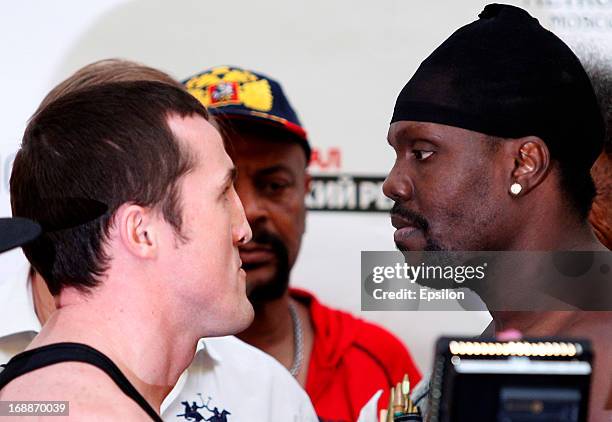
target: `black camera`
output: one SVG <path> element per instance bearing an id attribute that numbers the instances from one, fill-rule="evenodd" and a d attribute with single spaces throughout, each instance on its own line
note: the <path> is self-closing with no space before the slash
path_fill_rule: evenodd
<path id="1" fill-rule="evenodd" d="M 495 340 L 445 337 L 438 340 L 431 383 L 429 422 L 467 422 L 482 421 L 515 422 L 547 421 L 562 422 L 581 422 L 587 420 L 587 416 L 592 367 L 593 353 L 590 343 L 584 340 L 542 339 L 528 339 L 513 341 L 499 341 Z"/>

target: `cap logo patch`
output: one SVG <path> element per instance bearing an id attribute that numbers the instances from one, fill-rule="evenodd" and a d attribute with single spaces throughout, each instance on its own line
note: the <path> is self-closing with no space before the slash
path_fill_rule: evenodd
<path id="1" fill-rule="evenodd" d="M 235 82 L 220 82 L 222 83 L 215 84 L 208 87 L 208 92 L 210 100 L 210 104 L 213 105 L 240 104 L 238 90 L 238 84 Z"/>
<path id="2" fill-rule="evenodd" d="M 249 71 L 222 66 L 203 74 L 198 75 L 192 78 L 185 84 L 188 91 L 200 101 L 205 107 L 215 107 L 229 105 L 242 105 L 254 111 L 266 112 L 272 109 L 274 99 L 269 81 L 258 76 Z"/>

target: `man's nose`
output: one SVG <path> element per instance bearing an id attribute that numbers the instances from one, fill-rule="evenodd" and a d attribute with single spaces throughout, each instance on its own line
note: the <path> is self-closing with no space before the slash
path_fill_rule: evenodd
<path id="1" fill-rule="evenodd" d="M 396 163 L 391 170 L 391 171 L 383 183 L 383 193 L 389 198 L 396 202 L 404 202 L 409 200 L 413 197 L 414 191 L 414 182 L 406 170 Z"/>
<path id="2" fill-rule="evenodd" d="M 235 221 L 233 225 L 233 236 L 235 242 L 241 245 L 249 242 L 252 238 L 252 231 L 250 226 L 247 220 L 242 202 L 237 194 L 233 188 L 232 190 L 233 194 L 234 208 L 233 217 Z"/>

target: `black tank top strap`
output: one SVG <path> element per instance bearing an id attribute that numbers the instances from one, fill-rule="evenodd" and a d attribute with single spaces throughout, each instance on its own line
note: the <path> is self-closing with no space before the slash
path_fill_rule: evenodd
<path id="1" fill-rule="evenodd" d="M 93 348 L 84 344 L 76 343 L 56 343 L 25 351 L 13 357 L 6 365 L 1 365 L 5 368 L 0 371 L 0 390 L 13 380 L 27 373 L 55 364 L 65 362 L 80 362 L 90 364 L 104 371 L 126 395 L 132 399 L 155 421 L 163 421 L 157 413 L 129 381 L 116 365 L 105 355 Z"/>

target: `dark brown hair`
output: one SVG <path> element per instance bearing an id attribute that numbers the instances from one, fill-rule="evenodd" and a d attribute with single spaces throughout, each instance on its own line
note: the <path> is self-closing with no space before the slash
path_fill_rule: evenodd
<path id="1" fill-rule="evenodd" d="M 51 102 L 64 95 L 85 88 L 105 83 L 117 82 L 140 81 L 152 81 L 166 83 L 186 91 L 185 86 L 168 74 L 160 70 L 135 62 L 123 59 L 113 58 L 96 61 L 81 68 L 68 78 L 61 82 L 48 93 L 42 101 L 38 108 L 37 112 Z M 217 130 L 221 131 L 217 121 L 210 113 L 208 120 Z"/>
<path id="2" fill-rule="evenodd" d="M 135 81 L 154 81 L 166 83 L 178 87 L 176 88 L 185 89 L 183 85 L 164 72 L 139 63 L 121 59 L 112 58 L 97 61 L 89 64 L 81 68 L 68 78 L 57 85 L 46 95 L 39 106 L 38 110 L 44 108 L 51 102 L 64 95 L 77 90 L 105 83 Z"/>
<path id="3" fill-rule="evenodd" d="M 86 292 L 98 284 L 110 261 L 105 245 L 115 212 L 122 204 L 131 203 L 158 209 L 181 238 L 181 214 L 178 180 L 193 167 L 194 161 L 190 153 L 174 136 L 167 124 L 170 115 L 186 116 L 197 115 L 208 120 L 208 112 L 197 100 L 183 90 L 167 83 L 146 81 L 104 83 L 75 90 L 45 103 L 32 118 L 25 131 L 21 147 L 14 161 L 10 184 L 13 215 L 27 217 L 39 222 L 43 228 L 43 234 L 36 240 L 23 248 L 30 262 L 46 281 L 51 293 L 55 295 L 68 285 Z M 102 204 L 102 215 L 90 215 L 96 207 L 91 204 Z"/>

